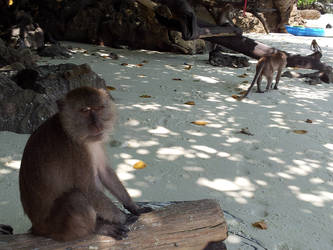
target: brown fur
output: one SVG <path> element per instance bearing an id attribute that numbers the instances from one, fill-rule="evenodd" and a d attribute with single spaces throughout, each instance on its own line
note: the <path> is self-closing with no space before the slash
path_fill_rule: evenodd
<path id="1" fill-rule="evenodd" d="M 94 233 L 102 233 L 120 239 L 127 233 L 124 225 L 126 218 L 125 214 L 115 206 L 103 192 L 103 185 L 132 213 L 138 216 L 142 210 L 132 200 L 115 173 L 108 165 L 104 150 L 103 144 L 107 139 L 115 118 L 115 106 L 105 91 L 87 87 L 82 87 L 69 92 L 63 100 L 59 101 L 58 105 L 60 111 L 45 122 L 31 135 L 24 150 L 19 177 L 21 201 L 25 212 L 28 216 L 32 223 L 32 234 L 47 236 L 59 241 L 73 240 Z M 107 222 L 102 224 L 98 221 Z"/>
<path id="2" fill-rule="evenodd" d="M 310 49 L 315 52 L 320 52 L 321 53 L 322 52 L 321 47 L 320 47 L 315 39 L 313 39 L 310 46 Z"/>
<path id="3" fill-rule="evenodd" d="M 263 93 L 260 86 L 262 80 L 262 76 L 265 76 L 267 80 L 266 90 L 269 90 L 271 87 L 274 74 L 275 71 L 277 71 L 276 79 L 276 83 L 275 84 L 274 89 L 278 89 L 278 85 L 280 78 L 282 70 L 287 64 L 287 56 L 284 52 L 278 51 L 271 55 L 260 58 L 256 66 L 256 73 L 252 82 L 250 86 L 247 91 L 242 98 L 244 98 L 248 95 L 252 88 L 255 83 L 257 83 L 257 92 L 259 93 Z"/>

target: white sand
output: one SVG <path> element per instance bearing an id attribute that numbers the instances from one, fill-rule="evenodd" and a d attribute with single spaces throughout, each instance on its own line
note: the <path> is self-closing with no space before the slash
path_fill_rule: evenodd
<path id="1" fill-rule="evenodd" d="M 65 62 L 87 63 L 106 80 L 107 84 L 116 88 L 112 93 L 118 106 L 119 118 L 113 137 L 120 145 L 108 148 L 111 163 L 136 201 L 159 201 L 192 200 L 208 198 L 217 199 L 226 213 L 230 234 L 227 243 L 228 249 L 252 249 L 241 236 L 256 239 L 258 249 L 278 249 L 282 250 L 333 249 L 333 85 L 324 83 L 316 86 L 305 84 L 303 79 L 282 78 L 279 90 L 261 94 L 252 92 L 246 100 L 240 102 L 230 97 L 249 86 L 244 80 L 252 81 L 256 61 L 252 59 L 250 68 L 237 69 L 214 67 L 207 63 L 208 55 L 185 56 L 159 52 L 122 50 L 71 43 L 75 47 L 87 49 L 90 53 L 78 53 Z M 0 223 L 12 225 L 16 233 L 25 232 L 29 227 L 29 221 L 23 214 L 19 200 L 18 181 L 18 171 L 22 152 L 28 136 L 7 132 L 0 132 Z M 254 35 L 250 37 L 291 53 L 310 54 L 311 37 L 297 37 L 285 34 Z M 323 51 L 323 61 L 333 67 L 333 40 L 329 38 L 316 38 Z M 251 224 L 263 219 L 268 227 L 267 231 L 254 228 Z M 120 55 L 120 60 L 105 59 L 100 56 L 112 51 Z M 148 166 L 140 171 L 131 167 L 138 160 L 143 160 Z M 196 120 L 208 121 L 208 125 L 202 127 L 190 123 Z M 247 127 L 253 136 L 237 133 Z M 295 134 L 293 130 L 307 130 L 306 134 Z M 195 106 L 184 105 L 188 101 L 195 101 Z M 60 60 L 51 60 L 52 64 L 64 62 Z M 245 78 L 236 77 L 244 73 L 249 75 Z M 189 71 L 184 63 L 193 65 Z M 139 98 L 145 94 L 152 98 Z M 145 60 L 144 66 L 136 66 Z M 310 118 L 314 123 L 305 123 Z M 129 66 L 120 66 L 126 62 Z M 182 79 L 177 81 L 172 78 Z"/>

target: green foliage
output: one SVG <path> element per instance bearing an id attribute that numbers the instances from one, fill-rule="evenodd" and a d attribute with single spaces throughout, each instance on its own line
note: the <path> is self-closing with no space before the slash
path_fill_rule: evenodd
<path id="1" fill-rule="evenodd" d="M 317 1 L 315 0 L 298 0 L 297 3 L 297 7 L 306 8 L 306 7 L 311 5 L 313 3 Z"/>

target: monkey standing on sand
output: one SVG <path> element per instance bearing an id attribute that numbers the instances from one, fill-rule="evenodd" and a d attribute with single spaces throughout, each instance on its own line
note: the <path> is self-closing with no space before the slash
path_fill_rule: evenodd
<path id="1" fill-rule="evenodd" d="M 266 77 L 267 81 L 266 90 L 269 90 L 271 87 L 274 74 L 275 71 L 277 71 L 276 79 L 276 83 L 275 84 L 274 89 L 278 89 L 278 85 L 280 78 L 282 70 L 287 64 L 287 56 L 284 52 L 280 51 L 278 51 L 270 55 L 260 58 L 256 66 L 256 73 L 252 82 L 250 86 L 246 92 L 241 98 L 242 99 L 246 97 L 248 95 L 252 88 L 255 83 L 257 83 L 257 92 L 259 93 L 263 93 L 263 92 L 260 87 L 263 75 Z"/>
<path id="2" fill-rule="evenodd" d="M 20 192 L 22 205 L 32 224 L 31 230 L 33 234 L 49 237 L 56 240 L 63 241 L 74 240 L 94 233 L 112 236 L 116 239 L 123 239 L 128 231 L 125 225 L 128 216 L 119 209 L 111 201 L 103 192 L 103 186 L 107 188 L 124 206 L 130 212 L 135 215 L 149 211 L 149 208 L 139 208 L 133 201 L 113 170 L 108 165 L 103 145 L 107 140 L 115 119 L 115 105 L 105 90 L 88 87 L 82 87 L 70 91 L 63 100 L 58 101 L 59 112 L 42 124 L 30 137 L 24 150 L 19 176 Z"/>

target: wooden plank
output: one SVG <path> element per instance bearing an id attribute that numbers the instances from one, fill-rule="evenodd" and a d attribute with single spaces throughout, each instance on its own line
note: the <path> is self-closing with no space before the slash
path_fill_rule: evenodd
<path id="1" fill-rule="evenodd" d="M 97 235 L 93 235 L 80 240 L 69 242 L 58 242 L 42 237 L 37 237 L 30 234 L 10 235 L 6 235 L 0 236 L 0 250 L 28 249 L 36 249 L 40 250 L 45 249 L 51 250 L 60 249 L 88 249 L 92 250 L 111 249 L 121 250 L 132 249 L 168 249 L 172 248 L 183 249 L 203 249 L 211 242 L 218 242 L 227 239 L 227 226 L 221 208 L 215 200 L 207 199 L 205 200 L 178 202 L 155 210 L 149 213 L 141 215 L 137 221 L 130 226 L 130 231 L 127 238 L 119 241 L 117 241 L 110 237 Z"/>

